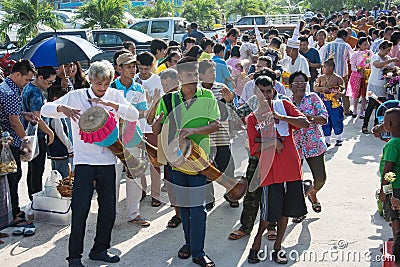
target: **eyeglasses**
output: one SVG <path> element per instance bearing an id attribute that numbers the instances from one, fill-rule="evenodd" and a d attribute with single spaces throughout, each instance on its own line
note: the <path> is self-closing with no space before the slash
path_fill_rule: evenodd
<path id="1" fill-rule="evenodd" d="M 50 81 L 46 79 L 44 80 L 46 81 L 48 85 L 50 85 L 54 84 L 55 80 L 52 80 Z"/>
<path id="2" fill-rule="evenodd" d="M 296 88 L 302 87 L 306 87 L 308 82 L 293 82 L 292 85 L 292 87 L 298 87 Z"/>

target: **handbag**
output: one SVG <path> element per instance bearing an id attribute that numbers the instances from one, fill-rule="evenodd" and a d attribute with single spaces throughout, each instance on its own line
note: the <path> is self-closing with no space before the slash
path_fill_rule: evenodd
<path id="1" fill-rule="evenodd" d="M 26 132 L 27 139 L 29 144 L 31 144 L 31 150 L 23 149 L 22 153 L 20 157 L 21 161 L 26 162 L 28 162 L 32 160 L 39 155 L 39 146 L 37 133 L 38 129 L 38 124 L 35 124 L 29 123 Z"/>

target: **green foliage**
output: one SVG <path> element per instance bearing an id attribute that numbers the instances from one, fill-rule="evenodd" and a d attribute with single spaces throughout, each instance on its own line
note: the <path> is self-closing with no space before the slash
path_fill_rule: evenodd
<path id="1" fill-rule="evenodd" d="M 220 18 L 222 16 L 219 10 L 219 6 L 216 0 L 194 0 L 190 1 L 184 1 L 183 7 L 183 11 L 182 16 L 186 18 L 189 21 L 193 22 L 197 22 L 202 28 L 207 27 L 212 28 L 216 18 Z"/>
<path id="2" fill-rule="evenodd" d="M 150 5 L 133 7 L 133 12 L 135 16 L 135 17 L 148 18 L 153 18 L 164 17 L 173 16 L 174 14 L 174 6 L 172 2 L 170 1 L 160 0 L 156 0 L 155 2 Z"/>
<path id="3" fill-rule="evenodd" d="M 92 0 L 88 1 L 78 9 L 75 19 L 83 19 L 85 22 L 83 27 L 92 28 L 98 26 L 101 28 L 121 28 L 126 27 L 124 20 L 124 12 L 126 9 L 126 7 L 130 7 L 131 4 L 129 0 Z"/>
<path id="4" fill-rule="evenodd" d="M 0 0 L 0 4 L 3 11 L 8 12 L 3 18 L 0 24 L 0 32 L 6 32 L 10 30 L 13 24 L 17 24 L 19 25 L 17 33 L 18 38 L 18 42 L 20 46 L 24 45 L 27 41 L 37 35 L 39 31 L 40 25 L 45 25 L 51 27 L 53 30 L 62 28 L 61 24 L 57 19 L 55 15 L 51 12 L 53 9 L 52 5 L 40 0 Z"/>
<path id="5" fill-rule="evenodd" d="M 239 15 L 243 16 L 252 15 L 259 15 L 264 14 L 264 10 L 262 10 L 262 1 L 254 0 L 233 0 L 226 3 L 225 7 L 227 11 L 226 15 L 229 17 L 233 15 Z"/>

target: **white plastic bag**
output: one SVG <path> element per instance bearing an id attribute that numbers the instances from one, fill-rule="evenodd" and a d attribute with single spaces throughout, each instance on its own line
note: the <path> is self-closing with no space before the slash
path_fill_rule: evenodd
<path id="1" fill-rule="evenodd" d="M 45 195 L 46 197 L 61 198 L 61 195 L 57 189 L 57 181 L 58 183 L 61 179 L 62 180 L 61 174 L 56 170 L 52 170 L 51 172 L 51 176 L 49 176 L 46 180 L 44 187 L 45 191 Z"/>
<path id="2" fill-rule="evenodd" d="M 27 138 L 29 143 L 31 147 L 31 151 L 28 150 L 24 151 L 23 149 L 21 156 L 20 157 L 21 161 L 26 162 L 28 162 L 32 160 L 39 155 L 39 147 L 37 134 L 38 128 L 38 124 L 33 125 L 32 123 L 29 123 L 27 128 L 26 131 Z"/>

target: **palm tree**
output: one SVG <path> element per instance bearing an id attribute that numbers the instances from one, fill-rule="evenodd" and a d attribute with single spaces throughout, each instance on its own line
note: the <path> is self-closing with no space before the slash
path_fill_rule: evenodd
<path id="1" fill-rule="evenodd" d="M 183 5 L 183 11 L 182 16 L 188 20 L 193 22 L 196 21 L 198 22 L 200 26 L 212 28 L 213 24 L 215 23 L 215 19 L 222 16 L 218 13 L 219 7 L 216 0 L 193 0 L 191 1 L 185 1 Z"/>
<path id="2" fill-rule="evenodd" d="M 0 32 L 7 32 L 11 29 L 12 25 L 19 25 L 17 33 L 19 45 L 24 45 L 28 39 L 32 38 L 38 34 L 41 25 L 45 25 L 50 27 L 55 30 L 63 27 L 52 12 L 53 8 L 50 4 L 39 0 L 0 0 L 0 5 L 2 6 L 2 10 L 6 12 L 0 24 Z"/>
<path id="3" fill-rule="evenodd" d="M 152 5 L 138 6 L 133 8 L 135 15 L 135 16 L 145 18 L 156 18 L 161 17 L 174 16 L 174 5 L 171 1 L 157 0 L 154 2 L 150 4 Z"/>
<path id="4" fill-rule="evenodd" d="M 76 20 L 81 19 L 85 21 L 83 27 L 92 28 L 96 26 L 100 26 L 102 28 L 119 28 L 126 27 L 124 20 L 124 12 L 126 8 L 131 6 L 130 0 L 91 0 L 93 1 L 88 1 L 78 9 L 77 14 L 75 17 Z"/>
<path id="5" fill-rule="evenodd" d="M 233 15 L 241 15 L 242 17 L 248 15 L 259 15 L 264 13 L 262 6 L 262 2 L 261 1 L 253 0 L 234 0 L 226 3 L 226 8 L 227 12 L 226 16 L 229 17 Z"/>

